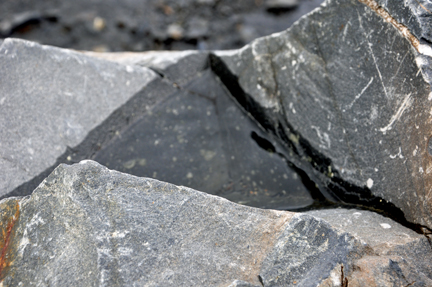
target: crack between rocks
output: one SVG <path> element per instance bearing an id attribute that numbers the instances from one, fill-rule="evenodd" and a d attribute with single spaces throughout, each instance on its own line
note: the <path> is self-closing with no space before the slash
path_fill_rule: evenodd
<path id="1" fill-rule="evenodd" d="M 406 26 L 400 23 L 389 14 L 391 13 L 388 12 L 382 7 L 374 0 L 357 0 L 361 3 L 366 5 L 374 11 L 382 18 L 387 22 L 391 24 L 397 29 L 398 29 L 403 36 L 410 42 L 415 49 L 419 52 L 420 41 L 412 34 Z M 424 8 L 417 0 L 416 1 Z"/>
<path id="2" fill-rule="evenodd" d="M 322 194 L 332 194 L 338 196 L 332 201 L 328 201 L 329 204 L 325 205 L 315 203 L 305 210 L 340 207 L 366 210 L 378 213 L 397 222 L 421 235 L 425 235 L 430 243 L 432 242 L 428 235 L 432 235 L 432 230 L 422 225 L 409 222 L 400 208 L 382 198 L 374 196 L 368 188 L 357 186 L 346 181 L 340 176 L 336 169 L 330 177 L 327 173 L 327 167 L 333 165 L 330 159 L 325 157 L 297 132 L 293 129 L 287 121 L 282 118 L 273 119 L 274 127 L 269 121 L 265 109 L 259 106 L 250 95 L 246 94 L 239 84 L 238 79 L 229 69 L 224 63 L 222 59 L 213 54 L 209 54 L 210 60 L 210 67 L 215 74 L 225 86 L 241 108 L 251 115 L 254 119 L 266 132 L 275 136 L 286 148 L 291 149 L 296 154 L 290 156 L 288 162 L 304 172 L 314 182 L 320 186 L 319 189 Z M 285 128 L 296 137 L 297 144 L 293 142 L 285 133 Z M 278 128 L 281 124 L 280 119 L 287 125 L 282 129 Z M 310 157 L 312 162 L 305 163 L 305 156 Z M 296 148 L 300 149 L 295 152 Z"/>
<path id="3" fill-rule="evenodd" d="M 341 281 L 340 286 L 343 287 L 348 287 L 348 279 L 349 278 L 345 277 L 344 271 L 343 269 L 344 269 L 343 265 L 341 265 Z"/>

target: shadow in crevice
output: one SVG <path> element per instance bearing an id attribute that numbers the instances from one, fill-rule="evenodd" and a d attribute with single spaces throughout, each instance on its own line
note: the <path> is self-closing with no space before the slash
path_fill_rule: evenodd
<path id="1" fill-rule="evenodd" d="M 289 124 L 283 114 L 267 110 L 256 102 L 253 98 L 244 91 L 240 85 L 238 79 L 218 56 L 210 53 L 209 57 L 210 67 L 229 91 L 232 96 L 243 109 L 249 114 L 270 134 L 285 147 L 285 152 L 279 154 L 286 157 L 286 162 L 295 169 L 298 174 L 302 174 L 309 180 L 304 185 L 308 185 L 315 202 L 309 206 L 295 211 L 306 211 L 316 209 L 324 209 L 340 207 L 360 209 L 373 211 L 390 218 L 403 225 L 429 238 L 428 234 L 431 234 L 431 230 L 424 226 L 407 221 L 401 209 L 380 197 L 374 196 L 369 188 L 355 185 L 343 179 L 339 173 L 334 167 L 331 160 L 318 151 Z M 275 153 L 274 147 L 264 140 L 254 135 L 250 135 L 263 150 Z"/>

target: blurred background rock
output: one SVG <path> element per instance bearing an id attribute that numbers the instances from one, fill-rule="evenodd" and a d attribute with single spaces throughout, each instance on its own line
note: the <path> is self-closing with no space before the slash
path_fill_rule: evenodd
<path id="1" fill-rule="evenodd" d="M 121 1 L 113 0 L 0 0 L 0 38 L 12 37 L 26 39 L 44 44 L 80 50 L 89 50 L 101 52 L 110 51 L 186 50 L 191 49 L 203 50 L 212 49 L 238 49 L 256 38 L 285 30 L 303 15 L 318 7 L 323 0 L 125 0 Z"/>

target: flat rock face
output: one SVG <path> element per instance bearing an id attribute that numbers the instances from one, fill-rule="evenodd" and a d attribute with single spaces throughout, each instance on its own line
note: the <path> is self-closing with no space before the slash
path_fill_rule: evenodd
<path id="1" fill-rule="evenodd" d="M 304 184 L 300 175 L 287 164 L 283 146 L 270 142 L 260 128 L 235 103 L 211 71 L 207 69 L 198 77 L 182 89 L 168 97 L 164 102 L 152 109 L 151 113 L 143 116 L 91 157 L 96 161 L 110 168 L 135 175 L 155 178 L 178 185 L 183 185 L 212 194 L 218 195 L 238 203 L 263 208 L 292 209 L 304 207 L 312 204 L 313 200 Z"/>
<path id="2" fill-rule="evenodd" d="M 61 165 L 28 197 L 1 200 L 1 230 L 6 236 L 1 243 L 2 253 L 0 275 L 3 286 L 34 285 L 66 286 L 75 285 L 107 285 L 112 286 L 137 285 L 162 286 L 285 286 L 289 285 L 308 286 L 340 286 L 341 275 L 348 280 L 364 280 L 365 271 L 355 267 L 369 262 L 372 256 L 377 267 L 382 269 L 384 274 L 366 274 L 371 279 L 388 278 L 388 282 L 382 286 L 394 286 L 389 283 L 415 279 L 414 287 L 430 285 L 432 276 L 430 247 L 427 238 L 371 212 L 359 215 L 355 212 L 344 210 L 315 212 L 313 216 L 288 212 L 259 209 L 238 205 L 224 199 L 186 188 L 146 178 L 140 178 L 110 170 L 92 161 L 86 161 L 71 166 Z M 345 214 L 345 220 L 364 218 L 370 223 L 363 228 L 360 235 L 351 232 L 353 228 L 337 222 L 340 214 Z M 383 222 L 391 224 L 391 228 L 381 227 L 382 236 L 373 240 L 362 234 L 369 234 Z M 389 230 L 403 231 L 403 240 Z M 377 257 L 382 254 L 388 254 L 388 258 Z M 325 217 L 328 222 L 315 216 Z M 395 268 L 402 271 L 394 273 Z"/>
<path id="3" fill-rule="evenodd" d="M 250 111 L 270 131 L 289 144 L 299 160 L 298 165 L 308 171 L 308 165 L 301 162 L 311 162 L 308 174 L 316 174 L 321 190 L 328 198 L 367 205 L 378 205 L 383 209 L 395 206 L 403 211 L 407 220 L 432 227 L 431 179 L 432 159 L 428 146 L 432 134 L 431 125 L 432 116 L 429 112 L 431 95 L 430 46 L 415 38 L 429 33 L 430 28 L 411 5 L 381 1 L 404 10 L 398 17 L 385 16 L 389 22 L 384 20 L 383 15 L 372 9 L 372 1 L 344 1 L 332 0 L 299 21 L 285 32 L 259 39 L 239 51 L 216 53 L 223 60 L 217 63 L 224 82 L 234 79 L 238 79 L 238 88 L 244 93 L 242 101 L 252 107 Z M 414 31 L 404 38 L 405 29 L 397 23 L 397 19 Z M 409 23 L 407 13 L 412 16 L 414 23 Z"/>
<path id="4" fill-rule="evenodd" d="M 55 163 L 58 157 L 64 153 L 68 147 L 73 147 L 83 141 L 87 134 L 139 91 L 157 78 L 155 73 L 144 67 L 120 65 L 96 59 L 73 51 L 38 45 L 30 42 L 14 39 L 7 39 L 0 43 L 0 61 L 2 65 L 0 72 L 0 171 L 0 196 L 4 196 L 20 185 L 30 180 Z"/>

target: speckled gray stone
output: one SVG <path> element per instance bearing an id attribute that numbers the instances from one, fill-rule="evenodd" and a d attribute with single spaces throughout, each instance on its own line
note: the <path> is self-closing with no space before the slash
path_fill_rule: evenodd
<path id="1" fill-rule="evenodd" d="M 147 178 L 140 178 L 110 170 L 93 161 L 84 161 L 71 166 L 61 165 L 29 196 L 21 198 L 10 198 L 0 201 L 0 231 L 6 235 L 0 242 L 2 251 L 0 281 L 3 286 L 73 286 L 302 286 L 340 286 L 342 277 L 357 286 L 354 282 L 385 282 L 376 286 L 392 286 L 392 282 L 415 283 L 411 286 L 429 286 L 432 282 L 432 252 L 427 238 L 388 219 L 371 212 L 335 209 L 304 214 L 260 209 L 239 205 L 219 197 Z M 382 273 L 370 273 L 372 267 Z"/>
<path id="2" fill-rule="evenodd" d="M 155 73 L 144 67 L 120 65 L 100 60 L 69 50 L 39 45 L 35 43 L 16 39 L 5 39 L 0 46 L 0 171 L 0 197 L 36 176 L 55 163 L 58 157 L 66 151 L 67 147 L 72 147 L 78 144 L 87 136 L 88 132 L 97 126 L 113 112 L 143 88 L 158 77 Z"/>

